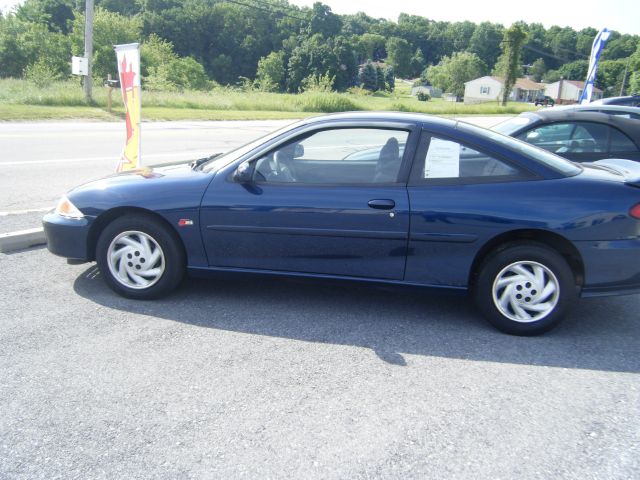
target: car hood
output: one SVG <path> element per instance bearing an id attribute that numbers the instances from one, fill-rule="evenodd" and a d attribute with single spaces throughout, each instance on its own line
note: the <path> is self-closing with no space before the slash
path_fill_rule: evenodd
<path id="1" fill-rule="evenodd" d="M 162 209 L 189 208 L 197 207 L 204 193 L 214 174 L 192 169 L 189 163 L 154 167 L 145 167 L 116 174 L 82 185 L 72 190 L 68 194 L 69 199 L 85 214 L 97 214 L 102 211 L 117 207 L 136 207 L 154 210 Z"/>

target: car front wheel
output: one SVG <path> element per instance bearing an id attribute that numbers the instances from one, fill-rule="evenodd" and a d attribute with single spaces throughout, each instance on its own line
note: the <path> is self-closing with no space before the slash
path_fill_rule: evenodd
<path id="1" fill-rule="evenodd" d="M 509 334 L 522 335 L 535 335 L 543 333 L 555 327 L 560 321 L 576 297 L 576 282 L 572 271 L 564 258 L 555 251 L 540 244 L 528 243 L 516 243 L 494 252 L 485 261 L 480 270 L 474 290 L 476 303 L 486 318 L 497 328 Z"/>
<path id="2" fill-rule="evenodd" d="M 144 299 L 156 298 L 165 295 L 178 286 L 184 276 L 185 266 L 185 257 L 179 241 L 169 229 L 160 222 L 150 217 L 139 215 L 129 215 L 116 219 L 105 228 L 99 237 L 96 248 L 96 260 L 108 286 L 118 293 L 129 298 Z"/>

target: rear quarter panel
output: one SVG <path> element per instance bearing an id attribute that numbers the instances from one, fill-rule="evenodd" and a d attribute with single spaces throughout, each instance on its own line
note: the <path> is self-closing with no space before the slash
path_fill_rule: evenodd
<path id="1" fill-rule="evenodd" d="M 534 230 L 554 233 L 570 241 L 582 252 L 592 252 L 579 246 L 615 240 L 637 239 L 640 234 L 640 222 L 629 217 L 628 209 L 640 200 L 640 189 L 627 186 L 618 181 L 603 180 L 603 174 L 586 172 L 575 177 L 472 185 L 410 186 L 409 191 L 412 212 L 406 274 L 406 281 L 430 285 L 467 286 L 474 260 L 484 245 L 499 235 L 525 230 Z M 586 270 L 596 263 L 593 258 L 582 258 Z M 588 280 L 596 282 L 597 278 L 592 275 Z"/>

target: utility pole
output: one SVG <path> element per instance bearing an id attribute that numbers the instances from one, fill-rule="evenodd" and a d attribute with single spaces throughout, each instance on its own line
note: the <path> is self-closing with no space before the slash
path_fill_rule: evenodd
<path id="1" fill-rule="evenodd" d="M 88 103 L 92 103 L 92 63 L 93 41 L 93 24 L 94 4 L 94 0 L 86 0 L 85 9 L 85 47 L 84 56 L 87 60 L 87 74 L 84 79 L 84 87 L 85 99 Z"/>
<path id="2" fill-rule="evenodd" d="M 619 96 L 623 96 L 624 89 L 625 87 L 628 70 L 629 64 L 630 64 L 631 56 L 627 60 L 624 72 L 621 86 Z"/>

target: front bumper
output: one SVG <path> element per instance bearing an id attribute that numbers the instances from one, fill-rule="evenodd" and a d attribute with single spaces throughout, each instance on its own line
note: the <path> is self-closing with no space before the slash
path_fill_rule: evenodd
<path id="1" fill-rule="evenodd" d="M 629 239 L 608 241 L 579 241 L 575 243 L 584 261 L 585 271 L 584 285 L 582 291 L 582 297 L 622 295 L 640 293 L 640 238 Z"/>
<path id="2" fill-rule="evenodd" d="M 48 250 L 52 253 L 56 255 L 76 260 L 87 261 L 91 260 L 90 252 L 88 252 L 88 237 L 91 224 L 93 219 L 89 217 L 78 219 L 70 219 L 59 215 L 51 211 L 43 217 L 43 224 Z"/>

